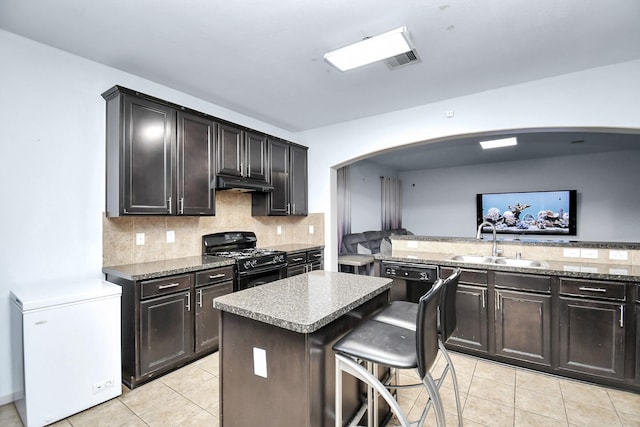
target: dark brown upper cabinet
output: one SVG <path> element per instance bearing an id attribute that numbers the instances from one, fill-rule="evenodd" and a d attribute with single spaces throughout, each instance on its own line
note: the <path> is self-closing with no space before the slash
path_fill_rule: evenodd
<path id="1" fill-rule="evenodd" d="M 165 215 L 215 215 L 215 192 L 211 185 L 214 175 L 216 123 L 200 114 L 184 111 L 180 107 L 167 104 L 155 99 L 121 87 L 117 86 L 102 94 L 107 103 L 106 112 L 106 216 L 146 214 Z"/>
<path id="2" fill-rule="evenodd" d="M 252 199 L 252 214 L 257 216 L 268 215 L 278 216 L 293 215 L 303 216 L 308 214 L 308 180 L 307 147 L 301 146 L 280 140 L 269 138 L 268 143 L 268 169 L 269 182 L 274 188 L 272 192 L 266 193 L 254 193 Z"/>
<path id="3" fill-rule="evenodd" d="M 219 124 L 218 128 L 217 163 L 217 174 L 238 177 L 249 178 L 253 180 L 267 182 L 267 139 L 266 135 L 248 131 L 242 129 L 228 124 Z"/>

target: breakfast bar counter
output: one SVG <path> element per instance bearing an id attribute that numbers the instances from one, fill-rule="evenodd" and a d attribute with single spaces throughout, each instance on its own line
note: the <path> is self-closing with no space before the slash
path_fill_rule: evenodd
<path id="1" fill-rule="evenodd" d="M 372 313 L 378 310 L 387 302 L 391 279 L 323 271 L 314 271 L 220 297 L 213 300 L 214 307 L 221 310 L 220 335 L 220 420 L 223 427 L 256 425 L 265 426 L 334 426 L 334 380 L 335 364 L 331 345 Z M 360 405 L 360 384 L 345 378 L 343 390 L 345 415 L 356 411 Z"/>

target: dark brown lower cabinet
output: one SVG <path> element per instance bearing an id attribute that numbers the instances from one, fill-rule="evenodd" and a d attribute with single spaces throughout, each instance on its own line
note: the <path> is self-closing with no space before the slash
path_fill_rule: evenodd
<path id="1" fill-rule="evenodd" d="M 122 287 L 121 309 L 122 323 L 121 337 L 122 347 L 122 382 L 130 388 L 134 388 L 159 376 L 174 370 L 216 350 L 218 346 L 219 320 L 219 311 L 213 308 L 213 299 L 217 297 L 233 291 L 234 266 L 230 265 L 193 272 L 144 280 L 131 280 L 107 273 L 107 280 Z"/>
<path id="2" fill-rule="evenodd" d="M 140 375 L 147 375 L 167 366 L 177 363 L 191 355 L 193 344 L 193 321 L 191 315 L 191 302 L 190 289 L 188 291 L 147 300 L 140 302 Z"/>
<path id="3" fill-rule="evenodd" d="M 196 288 L 195 327 L 195 349 L 196 355 L 210 350 L 214 350 L 218 349 L 219 337 L 219 310 L 213 308 L 213 299 L 220 296 L 233 292 L 233 281 L 227 281 L 225 282 Z"/>
<path id="4" fill-rule="evenodd" d="M 624 376 L 624 354 L 625 350 L 624 329 L 624 304 L 616 302 L 611 302 L 561 297 L 559 302 L 560 306 L 560 328 L 559 369 L 583 373 L 621 380 Z"/>
<path id="5" fill-rule="evenodd" d="M 542 295 L 533 293 L 499 289 L 495 289 L 495 353 L 500 356 L 537 363 L 547 366 L 551 366 L 551 295 Z"/>
<path id="6" fill-rule="evenodd" d="M 636 349 L 635 358 L 635 383 L 640 386 L 640 284 L 635 284 L 636 300 L 635 308 L 636 322 L 636 328 L 635 332 L 636 340 L 636 344 L 635 351 Z"/>
<path id="7" fill-rule="evenodd" d="M 456 297 L 457 328 L 446 343 L 451 346 L 460 347 L 482 353 L 488 353 L 489 349 L 488 340 L 488 334 L 487 285 L 487 272 L 464 269 L 461 274 Z M 440 277 L 448 277 L 453 270 L 449 268 L 441 268 Z"/>

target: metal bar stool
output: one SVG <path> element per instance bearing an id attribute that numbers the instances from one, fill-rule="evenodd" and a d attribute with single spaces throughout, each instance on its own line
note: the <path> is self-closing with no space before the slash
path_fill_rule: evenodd
<path id="1" fill-rule="evenodd" d="M 457 268 L 444 280 L 442 296 L 439 306 L 438 327 L 438 346 L 445 358 L 446 365 L 440 377 L 436 380 L 436 384 L 439 389 L 449 371 L 451 372 L 455 395 L 459 426 L 463 426 L 462 410 L 460 402 L 457 377 L 453 363 L 444 344 L 456 329 L 456 301 L 457 289 L 462 269 Z M 415 331 L 416 327 L 416 315 L 418 311 L 418 303 L 404 301 L 393 301 L 371 319 Z M 388 388 L 395 389 L 416 387 L 421 385 L 420 383 L 400 386 L 397 385 L 397 375 L 396 378 L 396 385 L 388 385 Z"/>
<path id="2" fill-rule="evenodd" d="M 432 402 L 434 407 L 438 426 L 445 426 L 445 416 L 437 386 L 430 372 L 438 353 L 438 307 L 441 302 L 444 281 L 438 280 L 428 292 L 420 298 L 414 323 L 416 327 L 415 331 L 394 325 L 373 320 L 366 320 L 333 345 L 336 364 L 335 417 L 335 427 L 343 427 L 342 410 L 342 375 L 345 371 L 367 384 L 367 398 L 368 426 L 376 425 L 377 406 L 374 402 L 378 394 L 385 400 L 403 427 L 412 427 L 410 423 L 394 397 L 384 384 L 372 372 L 374 366 L 380 365 L 398 369 L 416 369 L 429 395 L 429 399 L 417 425 L 422 426 Z M 364 411 L 358 411 L 356 418 L 362 415 Z M 354 418 L 353 422 L 360 421 Z"/>

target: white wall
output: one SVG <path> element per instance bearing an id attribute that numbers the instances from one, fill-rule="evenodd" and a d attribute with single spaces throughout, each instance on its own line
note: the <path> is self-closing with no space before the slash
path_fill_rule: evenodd
<path id="1" fill-rule="evenodd" d="M 485 192 L 501 192 L 576 189 L 578 193 L 577 236 L 570 236 L 570 240 L 597 241 L 617 241 L 640 242 L 640 224 L 637 219 L 640 208 L 640 193 L 637 189 L 637 184 L 640 180 L 640 146 L 638 150 L 531 160 L 515 162 L 487 164 L 400 173 L 403 195 L 403 225 L 417 235 L 472 237 L 476 234 L 476 207 L 475 194 Z"/>
<path id="2" fill-rule="evenodd" d="M 0 238 L 0 398 L 0 405 L 11 401 L 14 388 L 11 382 L 9 300 L 10 290 L 29 286 L 31 282 L 46 281 L 52 286 L 68 277 L 102 277 L 102 217 L 104 209 L 105 117 L 105 103 L 100 94 L 116 84 L 131 88 L 290 140 L 296 140 L 290 133 L 148 81 L 28 40 L 0 30 L 0 49 L 2 60 L 0 71 L 0 116 L 3 122 L 0 137 L 0 192 L 3 200 L 0 211 L 2 234 Z"/>
<path id="3" fill-rule="evenodd" d="M 603 127 L 640 129 L 640 78 L 640 60 L 636 60 L 494 90 L 431 104 L 300 133 L 296 140 L 311 147 L 313 160 L 310 164 L 310 210 L 326 212 L 325 251 L 328 268 L 336 269 L 337 263 L 336 242 L 336 201 L 331 191 L 331 185 L 335 186 L 335 167 L 365 158 L 368 154 L 411 143 L 458 135 L 525 128 Z M 446 110 L 455 110 L 455 118 L 445 118 Z"/>
<path id="4" fill-rule="evenodd" d="M 397 177 L 397 172 L 393 169 L 388 168 L 367 160 L 363 160 L 350 166 L 349 170 L 350 180 L 351 210 L 351 230 L 353 233 L 381 229 L 381 183 L 380 176 L 388 176 Z"/>

